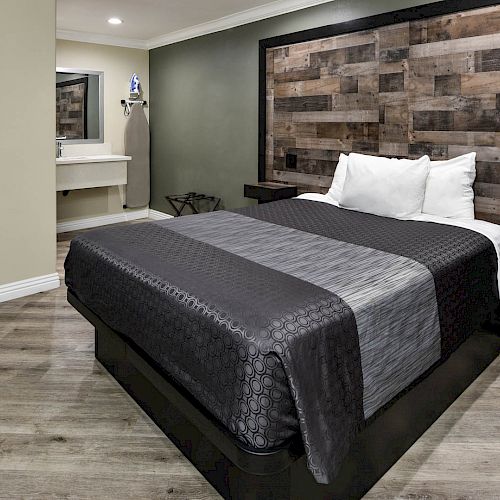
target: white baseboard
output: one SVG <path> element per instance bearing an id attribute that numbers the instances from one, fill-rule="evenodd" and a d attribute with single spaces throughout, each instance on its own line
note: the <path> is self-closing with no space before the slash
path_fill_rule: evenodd
<path id="1" fill-rule="evenodd" d="M 155 220 L 160 220 L 173 217 L 171 215 L 145 207 L 141 209 L 130 209 L 120 213 L 81 219 L 57 223 L 57 233 L 61 233 L 86 229 L 129 221 L 149 218 Z"/>
<path id="2" fill-rule="evenodd" d="M 127 210 L 121 213 L 74 220 L 57 223 L 57 233 L 61 233 L 86 229 L 112 224 L 135 220 L 139 219 L 148 218 L 149 214 L 149 207 L 139 209 Z"/>
<path id="3" fill-rule="evenodd" d="M 0 303 L 22 297 L 58 288 L 60 285 L 59 275 L 56 273 L 51 274 L 0 285 Z"/>
<path id="4" fill-rule="evenodd" d="M 155 220 L 161 220 L 171 218 L 173 218 L 173 216 L 157 210 L 149 209 L 149 218 Z"/>

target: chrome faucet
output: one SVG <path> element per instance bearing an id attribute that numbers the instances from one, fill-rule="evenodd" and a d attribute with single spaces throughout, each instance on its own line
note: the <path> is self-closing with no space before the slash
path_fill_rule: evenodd
<path id="1" fill-rule="evenodd" d="M 64 137 L 56 137 L 56 158 L 61 158 L 62 156 L 62 151 L 64 148 L 61 141 L 66 139 L 66 136 L 62 136 Z"/>

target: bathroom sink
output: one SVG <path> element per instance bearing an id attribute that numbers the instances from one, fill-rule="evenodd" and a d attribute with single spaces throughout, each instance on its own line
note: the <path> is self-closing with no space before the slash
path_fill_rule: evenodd
<path id="1" fill-rule="evenodd" d="M 92 155 L 79 155 L 62 157 L 56 159 L 56 191 L 67 191 L 100 187 L 121 186 L 127 184 L 127 161 L 132 158 L 129 156 L 106 154 L 96 154 Z"/>
<path id="2" fill-rule="evenodd" d="M 88 159 L 90 157 L 88 156 L 69 156 L 67 157 L 62 157 L 56 158 L 56 162 L 61 162 L 66 163 L 71 162 L 75 162 L 75 163 L 79 161 Z"/>
<path id="3" fill-rule="evenodd" d="M 66 164 L 64 165 L 71 164 L 94 163 L 103 162 L 101 163 L 112 162 L 120 162 L 132 160 L 130 156 L 107 154 L 103 154 L 101 155 L 91 155 L 73 156 L 61 157 L 56 159 L 56 164 Z"/>

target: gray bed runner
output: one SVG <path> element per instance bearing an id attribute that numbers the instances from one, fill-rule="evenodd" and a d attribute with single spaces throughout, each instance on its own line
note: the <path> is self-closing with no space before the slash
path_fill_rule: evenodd
<path id="1" fill-rule="evenodd" d="M 364 389 L 363 402 L 366 419 L 440 359 L 440 329 L 433 277 L 427 268 L 416 261 L 397 255 L 265 222 L 228 212 L 219 212 L 195 217 L 184 217 L 171 222 L 157 223 L 187 236 L 194 235 L 197 239 L 275 270 L 291 275 L 335 293 L 347 303 L 354 313 L 360 344 Z"/>

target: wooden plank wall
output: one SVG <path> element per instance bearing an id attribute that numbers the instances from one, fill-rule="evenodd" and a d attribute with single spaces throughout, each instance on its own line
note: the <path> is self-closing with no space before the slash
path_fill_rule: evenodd
<path id="1" fill-rule="evenodd" d="M 271 49 L 267 51 L 267 101 L 266 180 L 298 184 L 300 192 L 326 192 L 330 186 L 340 152 L 358 152 L 376 155 L 416 158 L 427 153 L 434 160 L 448 159 L 470 151 L 477 151 L 477 179 L 475 185 L 477 217 L 500 223 L 500 5 L 460 13 L 393 25 L 365 31 Z M 286 168 L 286 153 L 297 155 L 296 169 Z"/>

